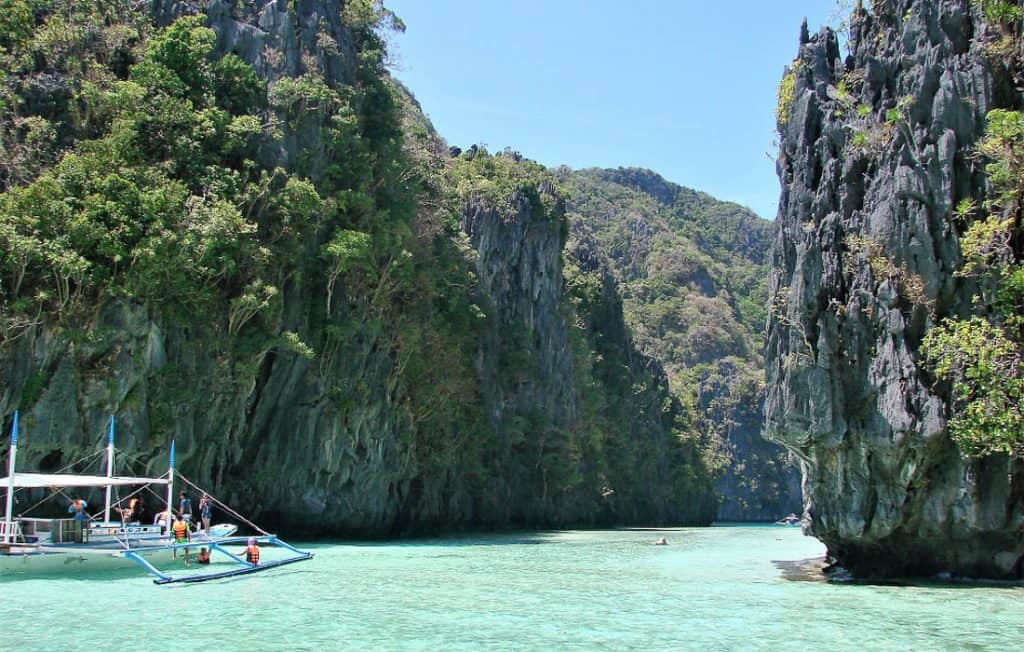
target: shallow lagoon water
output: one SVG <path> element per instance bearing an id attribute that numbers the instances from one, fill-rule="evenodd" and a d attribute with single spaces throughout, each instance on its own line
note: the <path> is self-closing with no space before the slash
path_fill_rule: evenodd
<path id="1" fill-rule="evenodd" d="M 575 531 L 456 537 L 399 543 L 311 545 L 317 557 L 312 561 L 234 580 L 160 587 L 136 572 L 68 579 L 19 579 L 0 582 L 0 650 L 190 650 L 194 649 L 265 650 L 404 649 L 435 650 L 627 650 L 631 649 L 758 650 L 807 649 L 851 650 L 1024 649 L 1024 587 L 921 585 L 914 586 L 838 585 L 806 580 L 815 574 L 797 572 L 825 552 L 820 543 L 796 529 L 769 525 L 665 530 Z M 663 535 L 668 546 L 649 545 Z"/>

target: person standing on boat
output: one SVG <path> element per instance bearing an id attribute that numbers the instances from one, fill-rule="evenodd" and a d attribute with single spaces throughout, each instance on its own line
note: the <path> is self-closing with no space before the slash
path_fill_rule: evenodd
<path id="1" fill-rule="evenodd" d="M 200 500 L 199 505 L 200 515 L 204 532 L 208 535 L 210 528 L 210 524 L 212 513 L 212 502 L 209 496 L 204 493 Z"/>
<path id="2" fill-rule="evenodd" d="M 168 532 L 168 524 L 171 519 L 170 513 L 165 510 L 157 513 L 154 518 L 153 525 L 160 525 L 161 529 L 161 535 L 162 535 Z"/>
<path id="3" fill-rule="evenodd" d="M 76 497 L 69 506 L 67 510 L 69 514 L 73 514 L 72 519 L 79 521 L 89 521 L 89 516 L 86 510 L 88 506 L 87 502 L 80 497 Z"/>
<path id="4" fill-rule="evenodd" d="M 123 524 L 136 523 L 142 523 L 142 508 L 141 501 L 138 497 L 134 497 L 129 500 L 128 507 L 120 510 Z"/>
<path id="5" fill-rule="evenodd" d="M 175 544 L 184 544 L 190 542 L 190 530 L 189 526 L 184 520 L 182 514 L 178 513 L 175 521 L 172 526 L 173 540 Z M 184 549 L 184 558 L 187 566 L 189 562 L 189 550 L 186 546 Z M 177 548 L 174 551 L 174 559 L 176 557 Z"/>
<path id="6" fill-rule="evenodd" d="M 130 518 L 132 522 L 139 523 L 143 523 L 143 507 L 142 500 L 138 497 L 132 497 L 129 501 Z"/>
<path id="7" fill-rule="evenodd" d="M 191 523 L 192 517 L 192 504 L 185 491 L 181 491 L 180 494 L 179 513 L 183 519 L 187 524 Z"/>

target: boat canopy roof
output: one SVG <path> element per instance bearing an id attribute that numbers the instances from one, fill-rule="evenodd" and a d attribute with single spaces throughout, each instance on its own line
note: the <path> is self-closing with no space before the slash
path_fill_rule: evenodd
<path id="1" fill-rule="evenodd" d="M 27 487 L 95 487 L 158 484 L 168 484 L 167 478 L 158 478 L 84 475 L 28 473 L 15 473 L 13 477 L 13 486 L 18 488 Z M 0 479 L 0 488 L 10 487 L 10 476 Z"/>

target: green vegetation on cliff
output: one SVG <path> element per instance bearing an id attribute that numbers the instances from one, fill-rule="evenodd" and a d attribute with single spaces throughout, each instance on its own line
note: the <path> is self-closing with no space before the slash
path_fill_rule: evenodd
<path id="1" fill-rule="evenodd" d="M 674 380 L 684 366 L 691 367 L 730 355 L 753 360 L 758 355 L 765 316 L 765 266 L 769 224 L 744 209 L 669 183 L 645 169 L 564 171 L 560 179 L 572 196 L 571 215 L 587 224 L 603 251 L 607 252 L 621 281 L 629 321 L 643 347 L 668 365 Z"/>
<path id="2" fill-rule="evenodd" d="M 0 296 L 6 307 L 2 334 L 8 338 L 43 313 L 65 322 L 107 297 L 128 297 L 184 319 L 209 318 L 232 337 L 244 331 L 273 331 L 272 315 L 280 309 L 280 286 L 302 271 L 319 273 L 321 263 L 303 259 L 304 248 L 316 240 L 329 243 L 351 228 L 373 237 L 373 260 L 360 261 L 381 275 L 383 263 L 396 257 L 414 205 L 411 195 L 397 181 L 402 163 L 395 106 L 383 71 L 374 22 L 352 30 L 362 51 L 356 85 L 342 89 L 330 88 L 312 62 L 301 76 L 281 78 L 269 91 L 252 67 L 233 54 L 214 56 L 216 36 L 200 16 L 183 17 L 165 30 L 154 30 L 146 16 L 119 2 L 92 4 L 34 1 L 35 29 L 15 30 L 5 41 L 2 123 L 5 151 L 27 153 L 5 157 L 1 203 L 4 281 Z M 319 123 L 326 164 L 317 169 L 301 157 L 288 172 L 262 150 L 313 120 Z M 338 265 L 327 244 L 324 258 L 337 269 Z M 355 277 L 363 268 L 353 261 L 348 272 Z"/>
<path id="3" fill-rule="evenodd" d="M 766 298 L 766 259 L 771 224 L 745 209 L 671 183 L 649 170 L 619 168 L 614 170 L 557 170 L 557 177 L 571 195 L 569 214 L 575 231 L 587 234 L 607 259 L 622 297 L 625 318 L 642 352 L 665 367 L 673 392 L 690 414 L 684 429 L 690 436 L 707 442 L 708 464 L 722 473 L 717 488 L 724 498 L 720 519 L 773 519 L 799 509 L 796 472 L 780 448 L 759 439 L 764 388 L 761 354 Z"/>
<path id="4" fill-rule="evenodd" d="M 175 437 L 187 475 L 284 526 L 322 532 L 380 535 L 473 524 L 563 525 L 638 522 L 707 522 L 714 516 L 709 473 L 698 444 L 679 429 L 682 413 L 659 374 L 634 357 L 613 293 L 589 294 L 593 278 L 574 270 L 563 288 L 562 253 L 568 234 L 562 198 L 547 171 L 512 154 L 492 156 L 477 148 L 453 158 L 408 95 L 384 70 L 386 31 L 402 24 L 377 1 L 241 4 L 205 3 L 211 13 L 182 16 L 185 5 L 158 2 L 144 12 L 133 2 L 78 3 L 65 0 L 13 0 L 0 4 L 0 353 L 0 415 L 20 407 L 26 416 L 25 465 L 49 466 L 91 447 L 91 433 L 113 411 L 126 428 L 125 458 L 155 469 Z"/>
<path id="5" fill-rule="evenodd" d="M 474 146 L 451 159 L 446 177 L 456 201 L 465 204 L 463 226 L 475 248 L 489 327 L 499 343 L 497 359 L 483 390 L 487 413 L 503 415 L 492 421 L 499 447 L 512 442 L 502 468 L 519 469 L 509 476 L 534 480 L 510 489 L 516 501 L 531 502 L 530 493 L 541 487 L 541 498 L 552 503 L 544 509 L 561 509 L 580 502 L 601 514 L 599 523 L 613 517 L 662 522 L 682 519 L 712 520 L 715 506 L 703 441 L 689 436 L 682 406 L 672 398 L 660 369 L 652 370 L 650 360 L 638 353 L 624 322 L 618 289 L 591 244 L 569 237 L 562 189 L 549 170 L 510 151 L 491 156 L 483 147 Z M 552 267 L 535 258 L 537 250 L 560 251 L 565 246 L 565 259 Z M 525 273 L 536 265 L 534 280 L 523 288 Z M 556 489 L 562 495 L 560 507 L 550 496 Z M 513 293 L 495 292 L 495 287 L 516 287 Z M 636 482 L 636 476 L 661 479 L 655 482 Z M 504 302 L 487 299 L 505 296 Z"/>
<path id="6" fill-rule="evenodd" d="M 988 129 L 977 149 L 988 161 L 985 169 L 989 180 L 989 198 L 981 205 L 986 217 L 972 220 L 961 240 L 961 252 L 965 262 L 959 274 L 975 278 L 981 290 L 974 303 L 976 314 L 966 318 L 949 318 L 930 331 L 924 340 L 922 350 L 940 380 L 952 382 L 956 402 L 954 415 L 949 424 L 950 433 L 964 452 L 979 455 L 1001 452 L 1024 457 L 1024 221 L 1024 113 L 998 109 L 990 112 L 987 119 Z M 965 220 L 974 218 L 978 208 L 972 198 L 965 198 L 958 207 L 958 215 Z"/>
<path id="7" fill-rule="evenodd" d="M 994 108 L 986 116 L 986 132 L 976 146 L 976 155 L 985 161 L 984 171 L 988 182 L 984 197 L 962 197 L 953 215 L 967 227 L 959 242 L 963 264 L 957 275 L 973 279 L 979 290 L 973 301 L 973 315 L 948 317 L 927 334 L 921 350 L 939 380 L 952 384 L 953 415 L 949 423 L 950 434 L 963 452 L 973 456 L 1001 453 L 1024 457 L 1024 111 Z M 1024 75 L 1024 51 L 1021 47 L 1021 25 L 1024 9 L 1016 0 L 976 0 L 972 3 L 980 10 L 988 26 L 982 36 L 982 48 L 999 75 L 1019 87 Z"/>
<path id="8" fill-rule="evenodd" d="M 0 201 L 5 270 L 4 299 L 12 311 L 4 326 L 8 336 L 17 319 L 45 312 L 62 319 L 73 318 L 102 294 L 131 296 L 186 313 L 206 315 L 221 301 L 241 315 L 231 322 L 233 333 L 260 311 L 254 306 L 270 303 L 277 290 L 266 278 L 272 255 L 261 255 L 256 222 L 244 218 L 260 169 L 252 163 L 254 137 L 260 135 L 262 120 L 229 105 L 257 107 L 254 101 L 238 103 L 227 96 L 260 93 L 260 85 L 252 69 L 235 58 L 209 60 L 215 36 L 195 19 L 183 19 L 139 49 L 139 60 L 127 67 L 128 79 L 121 79 L 97 61 L 105 52 L 67 64 L 96 70 L 97 83 L 85 82 L 70 100 L 60 127 L 75 144 L 56 164 L 24 186 L 14 184 L 33 175 L 28 163 L 7 168 L 7 190 Z M 277 210 L 306 210 L 291 221 L 305 226 L 321 200 L 310 184 L 293 177 L 281 182 L 298 201 L 282 198 Z M 19 106 L 25 98 L 15 97 L 7 103 L 4 121 L 15 135 L 10 147 L 18 147 Z M 56 133 L 51 121 L 35 115 L 36 128 L 24 133 L 25 140 L 41 128 Z M 295 262 L 274 255 L 282 270 Z M 234 85 L 228 78 L 234 74 L 241 83 Z"/>
<path id="9" fill-rule="evenodd" d="M 1008 413 L 1021 404 L 1006 318 L 1020 313 L 1019 299 L 1005 315 L 991 302 L 999 285 L 983 267 L 969 271 L 973 250 L 989 250 L 976 262 L 1003 268 L 999 259 L 1009 253 L 1019 261 L 1019 230 L 991 229 L 1011 215 L 985 202 L 999 195 L 989 155 L 978 156 L 978 147 L 996 133 L 985 125 L 993 109 L 1021 110 L 1021 78 L 1010 56 L 993 56 L 993 45 L 1020 44 L 1019 27 L 989 24 L 982 6 L 996 3 L 951 0 L 857 3 L 850 17 L 846 57 L 840 56 L 840 39 L 829 29 L 801 39 L 790 122 L 780 131 L 778 173 L 783 190 L 771 256 L 769 322 L 766 337 L 766 422 L 770 435 L 806 461 L 804 483 L 809 532 L 823 541 L 838 565 L 858 577 L 920 577 L 943 573 L 958 577 L 1020 578 L 1021 461 L 1002 453 L 980 459 L 966 452 L 1010 450 L 999 429 L 1020 430 Z"/>

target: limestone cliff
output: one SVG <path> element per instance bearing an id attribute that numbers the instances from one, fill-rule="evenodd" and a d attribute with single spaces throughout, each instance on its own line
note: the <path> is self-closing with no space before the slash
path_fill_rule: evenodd
<path id="1" fill-rule="evenodd" d="M 635 168 L 570 170 L 562 167 L 555 173 L 571 194 L 568 211 L 573 235 L 600 248 L 621 297 L 626 319 L 638 349 L 665 368 L 674 394 L 690 407 L 690 428 L 708 439 L 716 450 L 719 521 L 775 521 L 800 509 L 800 479 L 798 466 L 780 446 L 762 439 L 764 391 L 762 360 L 765 297 L 770 225 L 746 209 L 669 182 L 653 171 Z"/>
<path id="2" fill-rule="evenodd" d="M 244 189 L 218 209 L 236 219 L 241 237 L 257 244 L 223 270 L 201 312 L 189 313 L 193 296 L 149 295 L 120 280 L 153 251 L 133 241 L 130 256 L 106 259 L 99 249 L 81 254 L 102 284 L 68 277 L 57 302 L 48 292 L 18 295 L 33 283 L 46 290 L 49 268 L 28 259 L 24 268 L 4 267 L 0 291 L 0 409 L 6 429 L 16 408 L 24 418 L 19 467 L 54 471 L 95 450 L 109 414 L 118 416 L 120 457 L 141 473 L 162 473 L 171 439 L 176 440 L 180 472 L 268 525 L 309 534 L 384 536 L 472 526 L 555 526 L 709 521 L 714 516 L 707 471 L 673 435 L 678 405 L 667 406 L 663 375 L 643 366 L 629 368 L 625 385 L 594 378 L 592 341 L 575 339 L 568 324 L 587 323 L 592 315 L 567 295 L 561 269 L 566 227 L 561 198 L 544 180 L 489 176 L 483 193 L 465 184 L 459 165 L 420 116 L 403 125 L 395 118 L 402 95 L 383 71 L 372 3 L 311 0 L 246 3 L 155 1 L 149 17 L 136 17 L 126 58 L 140 57 L 139 41 L 183 15 L 196 14 L 212 29 L 212 56 L 229 62 L 215 73 L 235 82 L 198 92 L 188 70 L 173 65 L 201 45 L 206 34 L 190 26 L 146 52 L 149 68 L 124 65 L 97 79 L 102 91 L 149 98 L 143 79 L 165 83 L 153 101 L 177 110 L 108 125 L 69 99 L 93 109 L 73 73 L 45 104 L 49 116 L 67 123 L 64 148 L 88 140 L 125 179 L 136 170 L 103 147 L 109 128 L 134 128 L 150 118 L 179 126 L 200 115 L 197 140 L 175 139 L 166 150 L 151 145 L 164 134 L 142 128 L 140 152 L 174 189 L 198 186 L 174 217 L 186 229 L 209 196 Z M 22 167 L 20 179 L 3 177 L 8 195 L 65 173 Z M 0 237 L 43 238 L 41 222 L 5 216 Z M 204 132 L 218 149 L 208 165 L 189 167 L 199 155 L 179 156 L 176 145 L 204 153 Z M 32 68 L 6 79 L 16 93 L 51 73 Z M 115 18 L 78 6 L 90 29 L 105 30 Z M 142 235 L 152 242 L 175 235 L 167 228 Z M 103 234 L 113 215 L 100 211 L 97 233 Z M 177 271 L 165 264 L 152 270 L 158 280 Z M 122 209 L 123 194 L 114 194 L 104 206 Z M 256 280 L 237 273 L 259 268 Z M 104 41 L 89 37 L 82 50 Z M 499 158 L 480 156 L 482 166 Z"/>
<path id="3" fill-rule="evenodd" d="M 571 333 L 570 338 L 582 421 L 590 424 L 588 437 L 607 453 L 606 462 L 597 472 L 609 513 L 621 519 L 644 522 L 692 522 L 709 523 L 714 520 L 722 497 L 711 484 L 713 437 L 686 426 L 693 416 L 672 392 L 666 371 L 657 359 L 641 351 L 624 314 L 622 289 L 613 272 L 613 267 L 592 232 L 578 224 L 571 229 L 565 260 Z M 658 481 L 637 483 L 630 480 L 636 473 Z"/>
<path id="4" fill-rule="evenodd" d="M 964 228 L 951 214 L 960 199 L 984 197 L 983 165 L 971 152 L 985 128 L 985 112 L 998 107 L 1021 107 L 1022 99 L 1007 69 L 986 52 L 986 37 L 996 28 L 986 25 L 976 4 L 966 0 L 874 1 L 870 13 L 858 6 L 851 19 L 848 57 L 842 58 L 836 36 L 827 29 L 812 38 L 803 30 L 798 54 L 781 85 L 779 115 L 781 141 L 778 168 L 782 191 L 771 262 L 769 325 L 766 352 L 767 396 L 766 415 L 769 434 L 802 458 L 808 531 L 826 543 L 832 557 L 854 573 L 867 576 L 951 573 L 967 576 L 1004 577 L 1021 576 L 1024 473 L 1020 462 L 997 456 L 975 461 L 962 456 L 945 431 L 950 408 L 949 389 L 936 385 L 922 365 L 918 348 L 925 333 L 944 315 L 967 314 L 974 291 L 969 280 L 954 276 L 959 262 L 959 237 Z"/>

